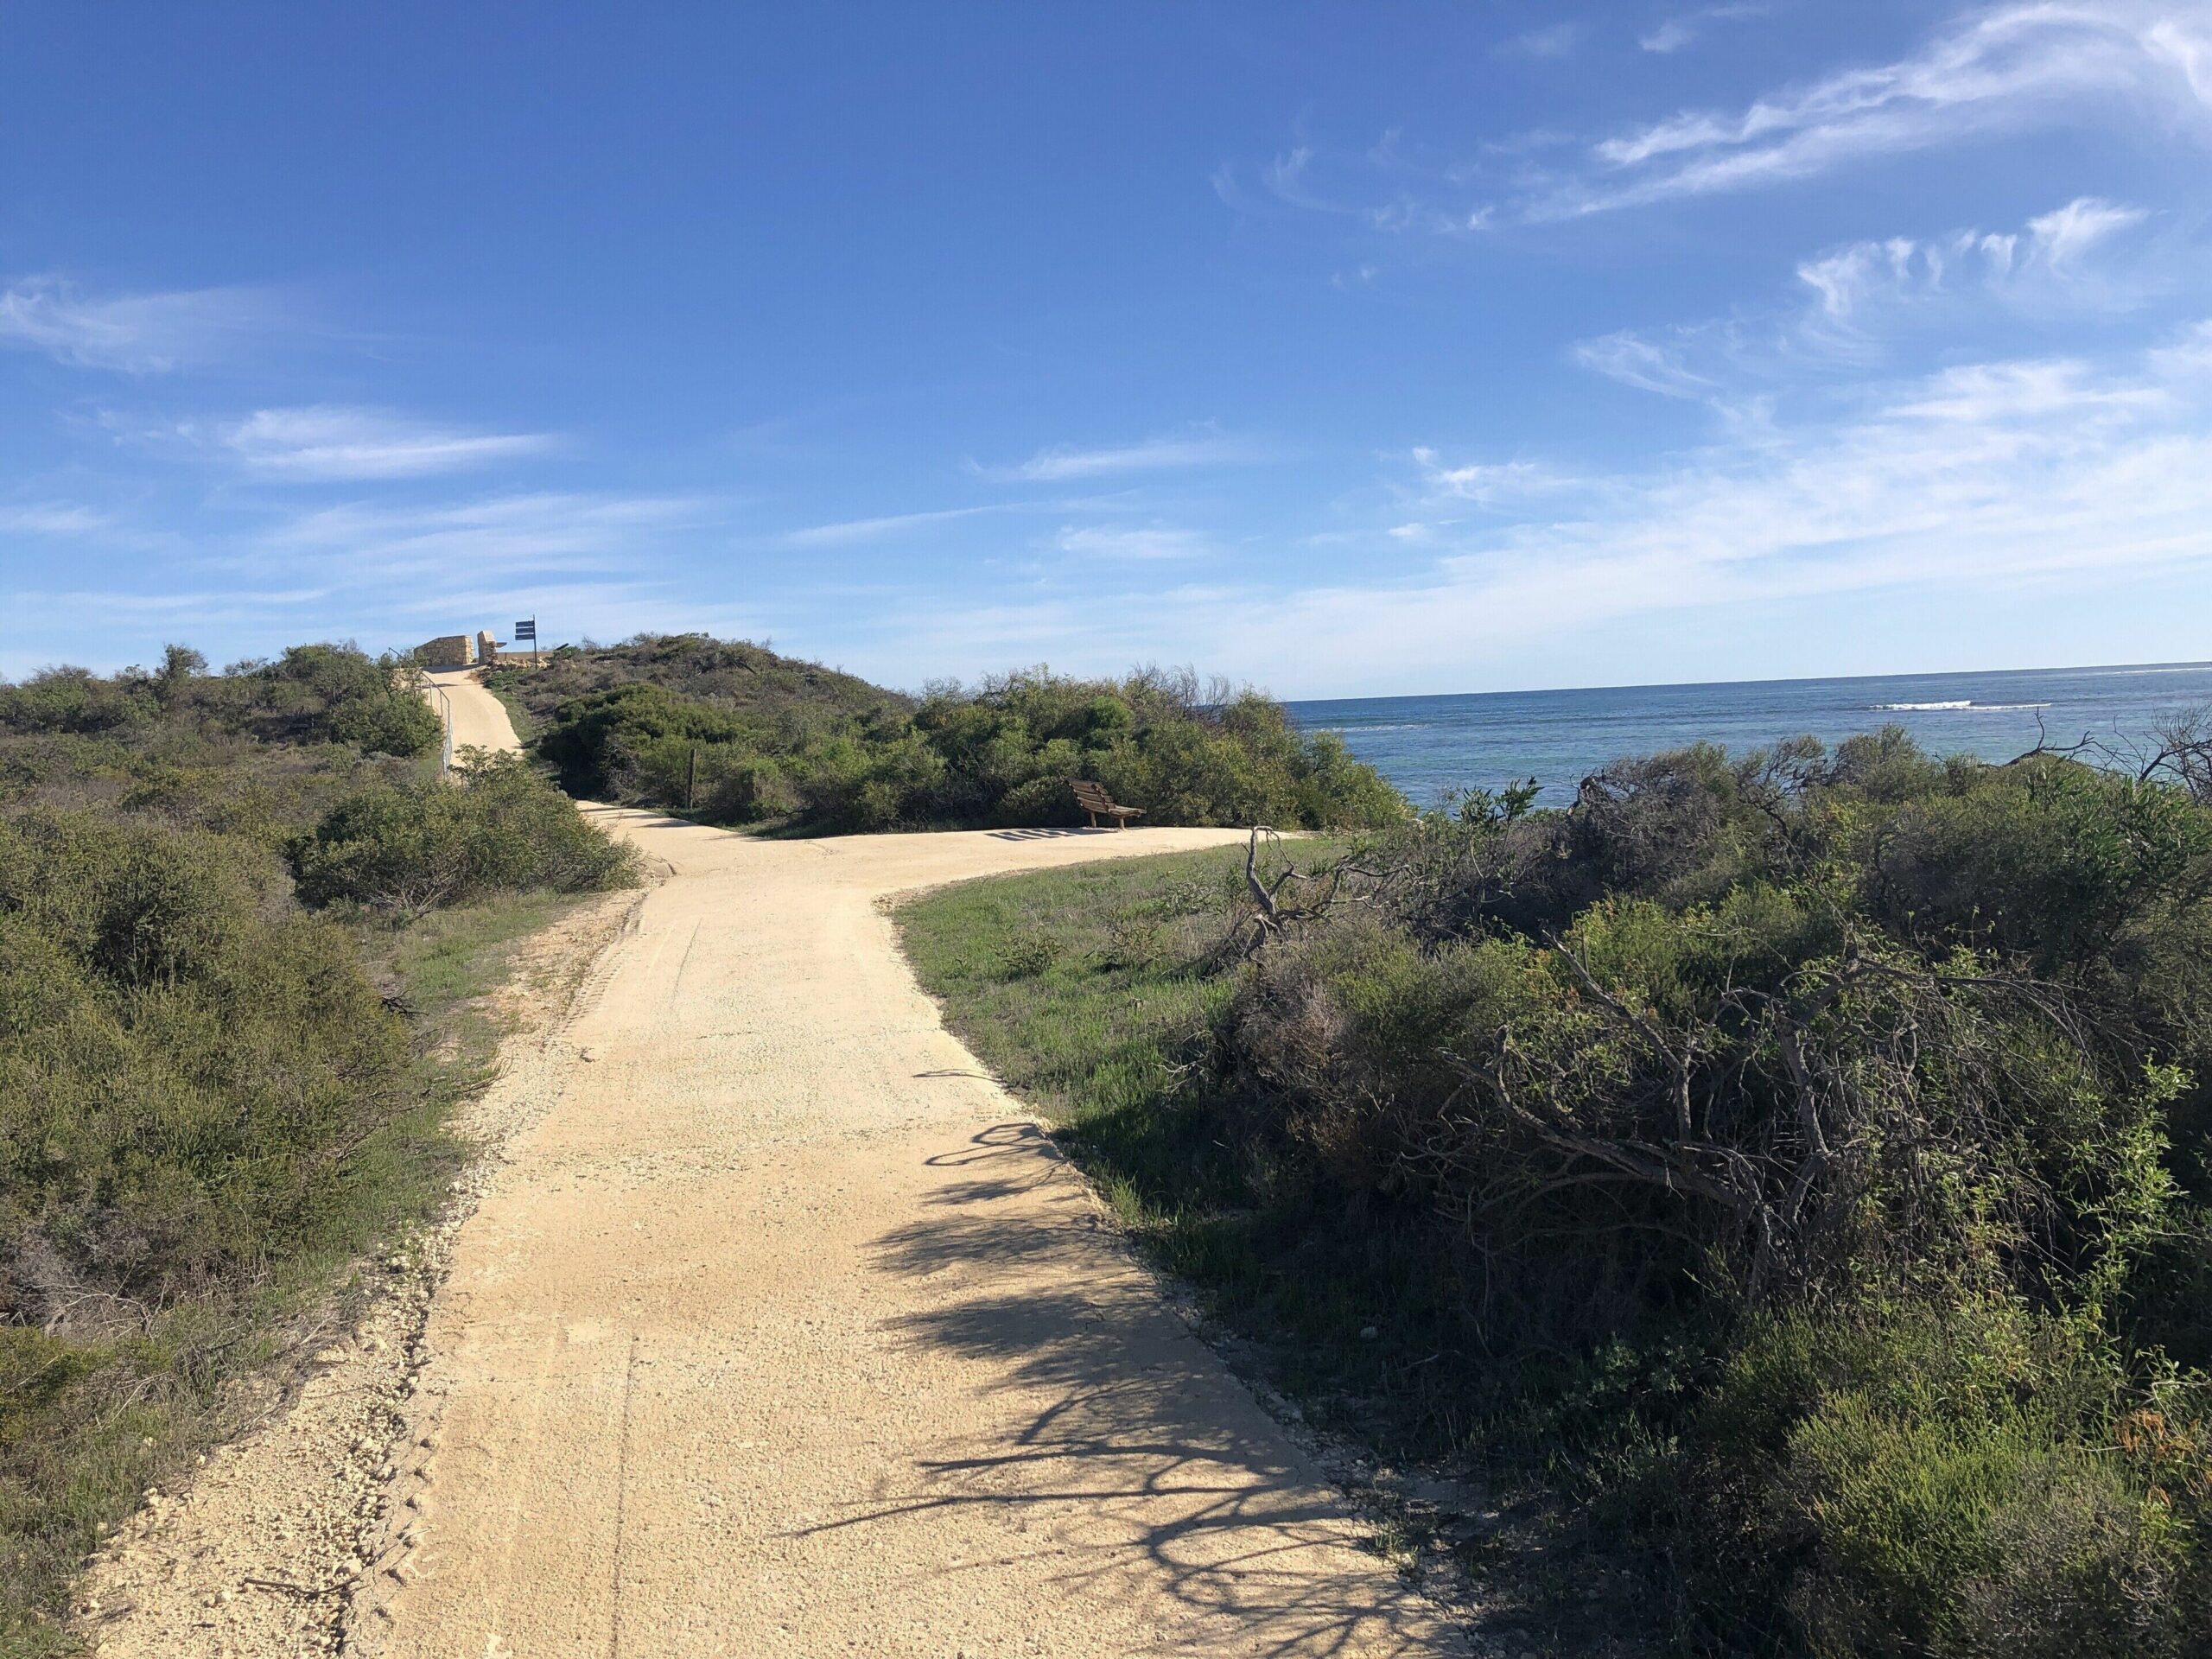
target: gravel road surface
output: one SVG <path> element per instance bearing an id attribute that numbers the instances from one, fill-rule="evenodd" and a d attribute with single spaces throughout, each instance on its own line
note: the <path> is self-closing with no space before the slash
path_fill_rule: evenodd
<path id="1" fill-rule="evenodd" d="M 1442 1619 L 1369 1549 L 1346 1501 L 1178 1315 L 1037 1126 L 945 1030 L 899 956 L 884 903 L 891 895 L 986 874 L 1227 843 L 1234 831 L 982 832 L 779 842 L 750 839 L 639 812 L 588 808 L 664 874 L 595 969 L 584 1000 L 526 1085 L 534 1098 L 450 1247 L 418 1341 L 376 1511 L 390 1516 L 343 1614 L 345 1650 L 405 1659 L 685 1659 L 690 1656 L 1370 1656 L 1460 1652 Z M 505 709 L 466 672 L 442 676 L 461 746 L 514 747 Z"/>

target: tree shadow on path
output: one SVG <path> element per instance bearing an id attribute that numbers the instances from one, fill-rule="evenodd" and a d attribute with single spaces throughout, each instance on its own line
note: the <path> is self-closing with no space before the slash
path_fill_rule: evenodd
<path id="1" fill-rule="evenodd" d="M 887 1526 L 950 1510 L 991 1511 L 1028 1560 L 1044 1553 L 1062 1599 L 1142 1624 L 1156 1618 L 1198 1650 L 1287 1656 L 1462 1653 L 1433 1613 L 1360 1540 L 1342 1499 L 1167 1306 L 1042 1132 L 1032 1124 L 999 1124 L 925 1160 L 941 1176 L 922 1216 L 877 1240 L 877 1266 L 937 1290 L 936 1300 L 891 1323 L 903 1342 L 963 1361 L 982 1381 L 973 1416 L 862 1500 L 810 1532 Z"/>

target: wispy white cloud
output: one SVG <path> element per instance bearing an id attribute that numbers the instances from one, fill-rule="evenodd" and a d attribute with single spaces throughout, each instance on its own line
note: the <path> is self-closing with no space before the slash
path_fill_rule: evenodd
<path id="1" fill-rule="evenodd" d="M 1796 274 L 1815 298 L 1821 315 L 1832 323 L 1851 322 L 1870 307 L 1962 294 L 2010 299 L 2051 300 L 2055 287 L 2085 284 L 2088 257 L 2149 218 L 2144 209 L 2084 196 L 2029 220 L 2020 231 L 1999 233 L 1968 229 L 1932 240 L 1899 238 L 1851 244 L 1801 263 Z M 2083 289 L 2085 298 L 2103 308 L 2111 305 L 2114 296 L 2108 285 Z"/>
<path id="2" fill-rule="evenodd" d="M 2183 384 L 2194 384 L 2201 378 L 2212 378 L 2212 321 L 2200 321 L 2172 343 L 2154 349 L 2151 358 L 2161 375 Z"/>
<path id="3" fill-rule="evenodd" d="M 1521 459 L 1494 462 L 1474 462 L 1447 466 L 1435 449 L 1421 446 L 1411 453 L 1421 473 L 1425 493 L 1430 498 L 1466 502 L 1487 508 L 1510 506 L 1583 488 L 1585 480 L 1544 463 Z"/>
<path id="4" fill-rule="evenodd" d="M 0 344 L 38 351 L 72 365 L 150 374 L 213 361 L 230 354 L 254 335 L 285 326 L 283 302 L 270 289 L 222 288 L 97 296 L 86 295 L 61 278 L 44 275 L 20 281 L 0 293 Z"/>
<path id="5" fill-rule="evenodd" d="M 379 410 L 320 405 L 264 410 L 218 429 L 217 440 L 224 449 L 257 474 L 308 480 L 368 480 L 419 477 L 458 471 L 543 453 L 556 442 L 549 435 L 474 433 L 426 423 Z"/>
<path id="6" fill-rule="evenodd" d="M 79 504 L 49 501 L 11 505 L 0 505 L 0 531 L 60 537 L 93 536 L 117 528 L 116 522 L 109 513 Z"/>
<path id="7" fill-rule="evenodd" d="M 1106 670 L 1141 658 L 1225 664 L 1294 695 L 1467 685 L 1472 664 L 1520 677 L 1604 673 L 1588 643 L 1623 632 L 1693 649 L 1703 617 L 1742 616 L 1747 607 L 1892 606 L 1915 613 L 2017 595 L 2095 593 L 2153 575 L 2183 593 L 2212 582 L 2212 321 L 2177 332 L 2158 348 L 2103 357 L 1997 358 L 1849 391 L 1827 412 L 1727 427 L 1713 442 L 1646 467 L 1605 471 L 1529 456 L 1410 454 L 1419 482 L 1390 504 L 1419 516 L 1380 526 L 1332 559 L 1338 575 L 1318 582 L 1189 584 L 1172 598 L 1137 581 L 974 605 L 933 594 L 921 641 L 936 664 L 1053 660 L 1065 666 Z"/>
<path id="8" fill-rule="evenodd" d="M 1950 16 L 1910 50 L 1884 63 L 1844 68 L 1771 90 L 1738 107 L 1690 109 L 1593 139 L 1548 128 L 1490 142 L 1451 159 L 1432 156 L 1395 129 L 1358 157 L 1304 142 L 1260 175 L 1264 194 L 1243 191 L 1235 168 L 1220 168 L 1214 181 L 1225 203 L 1243 213 L 1292 207 L 1362 221 L 1376 229 L 1463 238 L 1520 224 L 1560 221 L 1670 200 L 1759 189 L 1974 138 L 2070 126 L 2149 132 L 2160 141 L 2212 150 L 2212 0 L 1998 0 Z M 1680 50 L 1707 26 L 1761 14 L 1764 6 L 1725 3 L 1681 14 L 1643 35 L 1641 44 L 1652 52 Z"/>
<path id="9" fill-rule="evenodd" d="M 2028 232 L 2044 263 L 2052 270 L 2070 270 L 2082 254 L 2102 245 L 2116 234 L 2143 222 L 2148 216 L 2143 209 L 2083 196 L 2051 213 L 2029 220 Z"/>
<path id="10" fill-rule="evenodd" d="M 329 588 L 309 588 L 209 589 L 161 592 L 79 588 L 19 592 L 9 597 L 27 607 L 50 614 L 82 609 L 96 614 L 132 613 L 185 620 L 231 620 L 312 603 L 329 596 Z"/>
<path id="11" fill-rule="evenodd" d="M 1710 396 L 1716 389 L 1714 380 L 1688 367 L 1679 349 L 1661 345 L 1630 331 L 1621 331 L 1578 343 L 1571 349 L 1573 360 L 1584 367 L 1633 387 L 1674 397 L 1700 398 Z"/>
<path id="12" fill-rule="evenodd" d="M 1199 556 L 1214 550 L 1210 539 L 1192 530 L 1157 524 L 1140 527 L 1064 526 L 1054 541 L 1059 550 L 1087 558 L 1143 561 L 1185 559 Z"/>
<path id="13" fill-rule="evenodd" d="M 1765 4 L 1734 3 L 1710 6 L 1681 13 L 1666 19 L 1639 37 L 1638 45 L 1646 52 L 1662 54 L 1675 53 L 1693 44 L 1714 24 L 1752 19 L 1767 15 L 1771 8 Z"/>
<path id="14" fill-rule="evenodd" d="M 1726 404 L 1740 400 L 1752 385 L 1789 381 L 1813 369 L 1879 369 L 1904 340 L 1938 336 L 1954 344 L 1970 327 L 2000 319 L 2014 323 L 2069 325 L 2086 316 L 2104 319 L 2144 306 L 2172 283 L 2166 251 L 2125 238 L 2151 219 L 2141 208 L 2085 196 L 2004 232 L 1965 229 L 1935 238 L 1901 237 L 1846 244 L 1801 261 L 1796 269 L 1798 288 L 1792 302 L 1651 333 L 1624 330 L 1578 342 L 1569 351 L 1575 364 L 1630 386 L 1677 398 Z"/>
<path id="15" fill-rule="evenodd" d="M 1357 155 L 1302 142 L 1252 170 L 1249 186 L 1243 168 L 1224 162 L 1211 175 L 1211 186 L 1224 206 L 1243 215 L 1264 216 L 1287 209 L 1344 219 L 1370 229 L 1395 233 L 1421 232 L 1464 237 L 1490 230 L 1498 213 L 1495 203 L 1469 204 L 1445 200 L 1437 193 L 1460 190 L 1482 170 L 1462 161 L 1418 153 L 1394 130 Z M 1400 181 L 1392 199 L 1378 203 L 1371 199 L 1373 175 L 1378 171 Z M 1354 273 L 1360 283 L 1372 279 L 1376 268 L 1366 264 Z M 1339 288 L 1350 285 L 1343 273 L 1332 280 Z"/>
<path id="16" fill-rule="evenodd" d="M 1980 10 L 1928 41 L 1917 52 L 1881 66 L 1852 69 L 1764 96 L 1737 112 L 1688 111 L 1601 141 L 1589 150 L 1590 168 L 1525 204 L 1531 218 L 1564 218 L 1681 197 L 1743 189 L 1825 172 L 1872 156 L 1910 152 L 1980 131 L 2013 130 L 2097 111 L 2107 117 L 2160 118 L 2204 139 L 2212 136 L 2212 17 L 2201 0 L 2018 0 Z"/>
<path id="17" fill-rule="evenodd" d="M 1174 613 L 1158 649 L 1240 667 L 1287 685 L 1314 687 L 1309 641 L 1327 637 L 1337 690 L 1458 683 L 1470 662 L 1510 652 L 1526 672 L 1541 672 L 1544 655 L 1629 618 L 1663 629 L 1688 626 L 1665 620 L 1728 606 L 1910 592 L 2064 591 L 2161 570 L 2212 571 L 2212 324 L 2160 349 L 2115 361 L 1993 361 L 1904 382 L 1877 392 L 1845 419 L 1765 427 L 1647 470 L 1588 478 L 1542 512 L 1484 530 L 1480 520 L 1392 527 L 1389 543 L 1425 561 L 1394 577 L 1382 555 L 1354 563 L 1371 578 L 1236 595 Z M 1482 480 L 1538 462 L 1445 461 L 1429 452 L 1414 457 L 1426 480 Z"/>
<path id="18" fill-rule="evenodd" d="M 1585 31 L 1580 21 L 1567 20 L 1525 31 L 1501 42 L 1497 49 L 1500 54 L 1557 60 L 1571 57 L 1582 41 Z"/>
<path id="19" fill-rule="evenodd" d="M 298 513 L 271 529 L 243 556 L 244 563 L 270 568 L 296 568 L 303 561 L 340 569 L 353 583 L 381 587 L 396 579 L 424 580 L 442 590 L 494 575 L 504 578 L 531 572 L 633 568 L 671 531 L 702 528 L 715 518 L 710 504 L 690 499 L 540 492 L 502 494 L 458 502 L 395 508 L 344 504 Z"/>
<path id="20" fill-rule="evenodd" d="M 1920 423 L 1954 431 L 1986 431 L 2061 418 L 2077 424 L 2115 421 L 2129 424 L 2171 408 L 2175 403 L 2173 391 L 2154 374 L 2121 379 L 2101 374 L 2080 359 L 2050 359 L 1971 365 L 1944 369 L 1927 378 L 1910 395 L 1896 401 L 1890 411 L 1897 421 Z"/>
<path id="21" fill-rule="evenodd" d="M 789 531 L 783 538 L 789 543 L 800 546 L 842 546 L 872 542 L 938 524 L 999 514 L 1015 510 L 1014 505 L 1003 503 L 918 512 L 826 523 Z"/>
<path id="22" fill-rule="evenodd" d="M 1332 210 L 1335 205 L 1315 195 L 1307 185 L 1307 176 L 1315 154 L 1311 145 L 1300 144 L 1273 159 L 1262 172 L 1262 182 L 1275 197 L 1289 205 L 1320 210 Z"/>
<path id="23" fill-rule="evenodd" d="M 982 476 L 1013 481 L 1055 482 L 1145 472 L 1249 464 L 1265 459 L 1265 451 L 1256 443 L 1206 429 L 1178 435 L 1160 435 L 1127 444 L 1096 448 L 1056 447 L 1041 449 L 1025 461 L 1008 467 L 989 467 L 970 462 L 970 469 Z"/>

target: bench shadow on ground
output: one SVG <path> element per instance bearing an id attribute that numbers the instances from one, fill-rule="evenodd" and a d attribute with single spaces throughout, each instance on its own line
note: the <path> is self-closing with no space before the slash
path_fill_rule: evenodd
<path id="1" fill-rule="evenodd" d="M 903 1340 L 982 1363 L 992 1375 L 982 1406 L 960 1431 L 810 1532 L 899 1525 L 903 1518 L 980 1505 L 998 1512 L 1022 1549 L 1079 1605 L 1162 1618 L 1194 1645 L 1268 1656 L 1460 1653 L 1382 1561 L 1348 1553 L 1343 1505 L 1135 1270 L 1043 1132 L 1031 1123 L 1002 1123 L 926 1160 L 946 1177 L 919 1218 L 876 1240 L 878 1265 L 903 1277 L 949 1279 L 943 1304 L 899 1319 L 891 1327 Z"/>
<path id="2" fill-rule="evenodd" d="M 1112 834 L 1116 831 L 1101 827 L 1029 827 L 992 830 L 988 832 L 991 838 L 1012 842 L 1046 840 Z"/>

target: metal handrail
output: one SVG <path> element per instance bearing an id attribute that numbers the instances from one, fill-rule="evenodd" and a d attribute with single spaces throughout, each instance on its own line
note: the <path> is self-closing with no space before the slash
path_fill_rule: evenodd
<path id="1" fill-rule="evenodd" d="M 431 689 L 436 695 L 442 708 L 444 730 L 441 768 L 441 776 L 449 775 L 453 765 L 454 750 L 454 715 L 449 696 L 442 686 L 431 681 Z"/>

